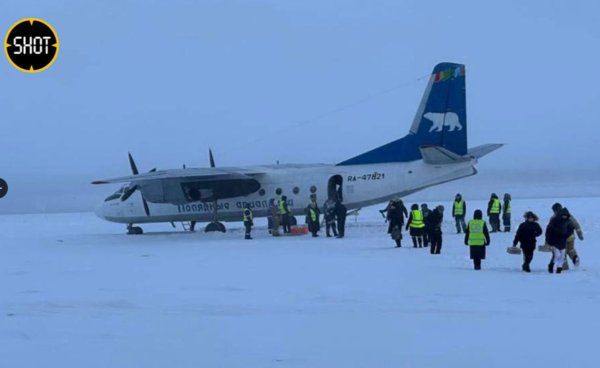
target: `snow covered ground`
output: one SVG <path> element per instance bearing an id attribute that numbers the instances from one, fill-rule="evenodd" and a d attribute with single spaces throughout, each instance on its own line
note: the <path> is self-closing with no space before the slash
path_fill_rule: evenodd
<path id="1" fill-rule="evenodd" d="M 474 272 L 462 236 L 456 235 L 447 204 L 444 245 L 441 256 L 430 256 L 428 249 L 394 248 L 382 219 L 374 208 L 364 209 L 356 221 L 349 217 L 346 240 L 300 237 L 269 238 L 262 221 L 254 233 L 255 241 L 244 241 L 239 224 L 228 224 L 228 234 L 180 233 L 165 225 L 144 226 L 149 235 L 127 237 L 122 226 L 103 222 L 90 214 L 27 215 L 0 216 L 0 355 L 3 367 L 431 367 L 595 367 L 600 303 L 600 198 L 575 198 L 559 200 L 575 214 L 587 235 L 585 241 L 577 243 L 583 265 L 560 275 L 546 273 L 548 254 L 536 252 L 530 275 L 520 272 L 521 258 L 505 253 L 513 235 L 494 234 L 482 272 Z M 540 215 L 544 229 L 555 199 L 513 200 L 513 222 L 516 227 L 523 212 L 532 209 Z M 469 214 L 477 207 L 484 209 L 484 202 L 468 202 Z"/>

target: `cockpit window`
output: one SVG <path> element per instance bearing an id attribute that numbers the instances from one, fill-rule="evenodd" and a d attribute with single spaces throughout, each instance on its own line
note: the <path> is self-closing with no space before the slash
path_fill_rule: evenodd
<path id="1" fill-rule="evenodd" d="M 118 190 L 109 196 L 104 200 L 106 202 L 121 198 L 125 190 L 128 186 L 126 185 L 123 186 L 118 189 Z"/>
<path id="2" fill-rule="evenodd" d="M 121 194 L 115 194 L 117 193 L 113 194 L 112 194 L 105 199 L 104 201 L 106 202 L 111 201 L 117 199 L 119 199 L 121 196 Z"/>

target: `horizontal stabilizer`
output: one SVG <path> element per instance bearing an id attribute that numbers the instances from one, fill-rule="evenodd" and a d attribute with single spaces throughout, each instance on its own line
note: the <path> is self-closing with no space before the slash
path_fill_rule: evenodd
<path id="1" fill-rule="evenodd" d="M 471 148 L 469 149 L 467 155 L 471 157 L 478 158 L 480 158 L 502 147 L 504 145 L 502 144 L 486 144 Z"/>
<path id="2" fill-rule="evenodd" d="M 467 161 L 471 160 L 469 156 L 461 156 L 454 153 L 440 146 L 430 145 L 419 147 L 423 158 L 424 163 L 432 165 L 438 165 L 458 163 Z"/>

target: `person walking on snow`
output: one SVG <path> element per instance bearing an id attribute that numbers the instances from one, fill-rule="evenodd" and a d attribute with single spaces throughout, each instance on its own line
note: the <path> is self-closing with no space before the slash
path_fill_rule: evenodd
<path id="1" fill-rule="evenodd" d="M 554 218 L 550 222 L 546 230 L 546 240 L 553 248 L 553 257 L 548 267 L 548 272 L 553 273 L 554 269 L 554 265 L 556 265 L 556 273 L 560 274 L 562 271 L 566 250 L 567 239 L 574 233 L 575 229 L 570 217 L 570 214 L 567 208 L 562 208 Z"/>
<path id="2" fill-rule="evenodd" d="M 452 211 L 452 217 L 455 219 L 457 234 L 461 234 L 461 227 L 463 232 L 466 232 L 466 228 L 467 226 L 465 220 L 465 216 L 467 209 L 466 202 L 462 198 L 461 194 L 457 194 L 454 201 Z"/>
<path id="3" fill-rule="evenodd" d="M 413 244 L 413 248 L 423 248 L 423 237 L 424 225 L 422 212 L 419 209 L 419 205 L 414 203 L 411 207 L 411 210 L 408 221 L 406 225 L 406 230 L 410 230 L 410 234 L 412 238 Z"/>
<path id="4" fill-rule="evenodd" d="M 473 261 L 475 271 L 476 270 L 481 270 L 481 261 L 485 259 L 486 253 L 486 248 L 490 243 L 490 237 L 486 222 L 481 218 L 483 218 L 481 209 L 474 212 L 474 219 L 469 222 L 465 235 L 464 244 L 470 247 L 470 257 Z"/>
<path id="5" fill-rule="evenodd" d="M 537 239 L 543 232 L 541 227 L 537 221 L 539 220 L 538 216 L 530 211 L 524 214 L 525 220 L 518 228 L 513 241 L 513 247 L 516 247 L 520 242 L 520 248 L 522 249 L 524 262 L 521 269 L 526 272 L 531 272 L 530 266 L 536 246 Z"/>
<path id="6" fill-rule="evenodd" d="M 391 235 L 396 244 L 397 248 L 401 247 L 402 233 L 402 228 L 404 224 L 404 215 L 402 209 L 404 206 L 401 201 L 395 200 L 389 205 L 387 212 L 388 231 L 387 233 Z"/>
<path id="7" fill-rule="evenodd" d="M 425 229 L 428 234 L 428 238 L 430 242 L 430 254 L 440 254 L 442 246 L 442 229 L 443 215 L 444 207 L 440 205 L 435 208 L 425 219 Z"/>
<path id="8" fill-rule="evenodd" d="M 333 230 L 333 237 L 337 237 L 338 235 L 336 227 L 335 210 L 335 204 L 333 200 L 328 200 L 324 203 L 323 210 L 326 227 L 326 236 L 331 237 L 330 231 Z"/>
<path id="9" fill-rule="evenodd" d="M 337 238 L 344 238 L 345 234 L 345 225 L 347 213 L 347 209 L 345 205 L 344 205 L 341 201 L 341 200 L 336 202 L 335 208 L 336 218 L 337 218 L 338 234 Z"/>
<path id="10" fill-rule="evenodd" d="M 421 203 L 421 210 L 423 217 L 424 222 L 431 213 L 432 211 L 429 209 L 427 204 L 423 203 L 422 205 Z M 424 228 L 423 233 L 423 239 L 424 247 L 428 247 L 430 244 L 429 234 L 427 230 Z"/>

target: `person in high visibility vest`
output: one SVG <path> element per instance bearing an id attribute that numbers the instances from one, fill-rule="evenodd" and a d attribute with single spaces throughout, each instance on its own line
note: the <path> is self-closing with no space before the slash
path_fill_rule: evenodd
<path id="1" fill-rule="evenodd" d="M 488 207 L 487 212 L 492 229 L 491 233 L 494 233 L 500 231 L 500 215 L 502 210 L 502 206 L 498 197 L 495 193 L 492 193 L 490 200 L 488 203 Z"/>
<path id="2" fill-rule="evenodd" d="M 452 215 L 455 220 L 457 234 L 461 234 L 461 229 L 462 227 L 462 232 L 466 232 L 466 228 L 467 226 L 465 221 L 465 217 L 467 209 L 466 202 L 462 198 L 461 194 L 456 194 L 455 199 L 452 210 Z"/>
<path id="3" fill-rule="evenodd" d="M 511 230 L 511 195 L 507 193 L 503 195 L 505 196 L 504 197 L 503 216 L 502 216 L 504 228 L 505 233 L 506 232 L 510 232 Z"/>
<path id="4" fill-rule="evenodd" d="M 485 259 L 486 253 L 486 248 L 490 243 L 490 238 L 486 222 L 481 218 L 483 218 L 481 209 L 474 212 L 473 220 L 469 221 L 465 237 L 464 244 L 470 247 L 470 257 L 473 261 L 475 271 L 476 270 L 481 270 L 481 261 Z"/>
<path id="5" fill-rule="evenodd" d="M 283 195 L 281 199 L 279 207 L 279 211 L 281 216 L 281 225 L 283 228 L 283 232 L 286 233 L 290 233 L 291 225 L 290 216 L 290 212 L 287 201 L 287 196 Z"/>
<path id="6" fill-rule="evenodd" d="M 309 230 L 312 234 L 313 237 L 319 237 L 318 232 L 320 229 L 320 223 L 319 216 L 320 212 L 316 203 L 314 202 L 310 202 L 307 208 L 307 212 L 306 219 L 308 226 Z"/>
<path id="7" fill-rule="evenodd" d="M 253 215 L 251 210 L 247 207 L 243 210 L 243 221 L 245 228 L 245 239 L 250 240 L 248 239 L 252 239 L 251 234 L 252 226 L 254 225 L 253 222 Z"/>
<path id="8" fill-rule="evenodd" d="M 419 209 L 419 205 L 414 203 L 411 207 L 411 212 L 410 212 L 408 221 L 406 225 L 406 230 L 410 229 L 410 233 L 413 243 L 413 248 L 423 248 L 423 234 L 425 225 L 423 220 L 424 220 L 422 212 Z"/>

